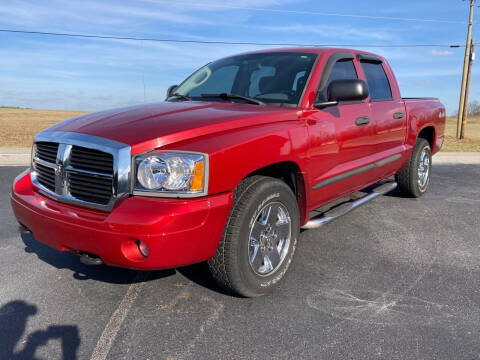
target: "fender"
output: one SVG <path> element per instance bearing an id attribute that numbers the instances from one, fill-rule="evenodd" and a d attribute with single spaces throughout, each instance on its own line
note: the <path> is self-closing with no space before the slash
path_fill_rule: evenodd
<path id="1" fill-rule="evenodd" d="M 406 141 L 407 151 L 410 153 L 415 145 L 419 134 L 425 129 L 429 127 L 433 127 L 432 148 L 432 153 L 434 154 L 439 151 L 442 144 L 437 142 L 437 138 L 438 134 L 443 134 L 445 125 L 445 116 L 443 104 L 436 100 L 424 100 L 420 103 L 415 101 L 405 100 L 405 105 L 407 110 L 408 118 L 407 138 Z"/>
<path id="2" fill-rule="evenodd" d="M 295 121 L 278 122 L 270 124 L 239 129 L 219 134 L 203 136 L 192 140 L 179 143 L 170 144 L 162 149 L 194 151 L 207 153 L 210 158 L 209 195 L 234 190 L 244 178 L 257 170 L 270 165 L 282 162 L 294 162 L 302 172 L 304 172 L 308 154 L 308 135 L 305 123 L 301 119 Z"/>

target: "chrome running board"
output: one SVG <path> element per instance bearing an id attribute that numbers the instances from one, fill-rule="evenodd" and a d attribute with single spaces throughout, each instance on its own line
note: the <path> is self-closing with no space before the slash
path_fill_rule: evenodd
<path id="1" fill-rule="evenodd" d="M 379 196 L 387 193 L 393 190 L 397 187 L 397 183 L 392 181 L 381 184 L 374 188 L 372 192 L 356 200 L 343 203 L 339 205 L 317 217 L 310 219 L 301 229 L 314 229 L 318 228 L 327 223 L 337 218 L 346 214 L 352 210 L 358 207 Z"/>

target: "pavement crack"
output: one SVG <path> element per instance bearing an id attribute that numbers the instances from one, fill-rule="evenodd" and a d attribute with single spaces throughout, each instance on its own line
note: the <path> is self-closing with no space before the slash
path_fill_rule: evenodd
<path id="1" fill-rule="evenodd" d="M 90 359 L 93 360 L 105 360 L 107 357 L 111 347 L 129 311 L 139 294 L 145 283 L 145 280 L 148 278 L 149 272 L 137 272 L 133 282 L 128 289 L 125 295 L 117 308 L 112 315 L 109 321 L 105 327 L 95 347 Z"/>

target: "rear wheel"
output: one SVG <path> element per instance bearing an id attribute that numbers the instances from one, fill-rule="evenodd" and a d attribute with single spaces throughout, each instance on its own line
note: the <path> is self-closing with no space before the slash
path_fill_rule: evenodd
<path id="1" fill-rule="evenodd" d="M 404 195 L 410 197 L 420 197 L 425 193 L 428 187 L 430 180 L 432 161 L 431 149 L 427 140 L 419 138 L 416 143 L 409 162 L 406 167 L 396 174 L 395 177 L 398 184 L 399 191 Z"/>
<path id="2" fill-rule="evenodd" d="M 277 179 L 263 176 L 253 176 L 242 181 L 236 190 L 233 207 L 222 238 L 215 255 L 208 263 L 211 273 L 220 285 L 228 290 L 247 297 L 259 296 L 269 292 L 284 276 L 292 260 L 296 245 L 299 232 L 299 213 L 296 199 L 290 188 L 283 182 Z"/>

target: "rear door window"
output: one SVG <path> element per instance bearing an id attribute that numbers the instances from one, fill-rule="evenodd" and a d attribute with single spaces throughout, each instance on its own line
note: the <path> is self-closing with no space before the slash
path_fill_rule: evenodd
<path id="1" fill-rule="evenodd" d="M 374 101 L 383 101 L 392 100 L 392 94 L 390 84 L 386 74 L 381 63 L 368 62 L 362 61 L 361 64 L 363 71 L 364 71 L 368 86 L 371 100 Z"/>

